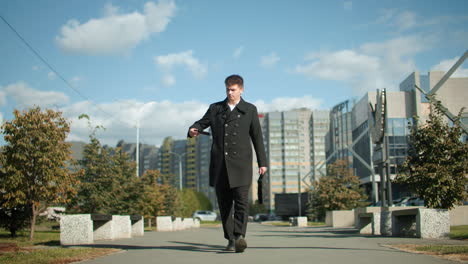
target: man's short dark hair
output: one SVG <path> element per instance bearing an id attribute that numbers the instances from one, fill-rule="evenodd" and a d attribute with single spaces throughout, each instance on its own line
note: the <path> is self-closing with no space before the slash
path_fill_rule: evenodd
<path id="1" fill-rule="evenodd" d="M 229 76 L 225 79 L 225 83 L 226 87 L 229 87 L 236 84 L 242 87 L 243 87 L 243 78 L 239 75 L 234 74 Z"/>

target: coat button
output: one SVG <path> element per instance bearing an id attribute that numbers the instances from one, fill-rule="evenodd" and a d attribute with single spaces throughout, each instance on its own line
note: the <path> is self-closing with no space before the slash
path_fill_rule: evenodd
<path id="1" fill-rule="evenodd" d="M 235 132 L 233 132 L 233 136 L 236 136 L 238 134 Z"/>
<path id="2" fill-rule="evenodd" d="M 229 143 L 225 143 L 225 146 L 229 145 L 227 144 Z"/>
<path id="3" fill-rule="evenodd" d="M 236 117 L 240 118 L 242 116 L 239 115 Z"/>
<path id="4" fill-rule="evenodd" d="M 227 137 L 228 135 L 226 132 L 225 136 Z"/>
<path id="5" fill-rule="evenodd" d="M 233 154 L 236 155 L 238 153 L 234 151 Z"/>
<path id="6" fill-rule="evenodd" d="M 226 157 L 228 154 L 228 152 L 225 152 Z"/>
<path id="7" fill-rule="evenodd" d="M 239 125 L 240 124 L 235 124 L 235 127 L 238 127 Z"/>
<path id="8" fill-rule="evenodd" d="M 225 124 L 225 127 L 228 127 L 228 124 Z"/>

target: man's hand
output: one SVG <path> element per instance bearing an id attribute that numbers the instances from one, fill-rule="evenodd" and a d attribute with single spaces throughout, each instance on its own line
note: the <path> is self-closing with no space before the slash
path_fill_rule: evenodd
<path id="1" fill-rule="evenodd" d="M 267 169 L 267 167 L 260 167 L 259 170 L 259 174 L 262 175 L 266 173 Z"/>
<path id="2" fill-rule="evenodd" d="M 200 134 L 199 133 L 198 129 L 194 128 L 191 128 L 189 131 L 190 138 L 191 137 L 196 137 Z"/>

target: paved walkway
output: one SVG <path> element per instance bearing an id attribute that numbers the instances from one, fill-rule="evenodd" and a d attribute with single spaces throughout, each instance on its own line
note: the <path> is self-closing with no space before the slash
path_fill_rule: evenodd
<path id="1" fill-rule="evenodd" d="M 248 247 L 244 253 L 228 253 L 222 251 L 227 242 L 222 236 L 222 229 L 218 227 L 205 227 L 190 230 L 173 232 L 146 232 L 144 237 L 111 241 L 100 241 L 91 247 L 111 247 L 124 249 L 121 252 L 89 261 L 82 262 L 87 264 L 110 263 L 115 264 L 132 263 L 136 264 L 145 263 L 182 263 L 209 264 L 213 263 L 230 264 L 271 264 L 316 263 L 363 264 L 367 263 L 378 264 L 398 264 L 413 263 L 418 264 L 449 263 L 453 262 L 425 255 L 402 252 L 381 246 L 387 244 L 416 244 L 432 242 L 427 240 L 406 238 L 388 238 L 357 235 L 353 229 L 335 229 L 323 227 L 309 227 L 305 228 L 272 226 L 249 222 L 247 238 Z M 458 243 L 456 240 L 451 243 Z"/>

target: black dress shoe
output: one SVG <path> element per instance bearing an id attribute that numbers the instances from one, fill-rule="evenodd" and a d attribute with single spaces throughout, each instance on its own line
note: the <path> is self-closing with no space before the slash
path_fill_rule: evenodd
<path id="1" fill-rule="evenodd" d="M 235 240 L 230 240 L 229 239 L 228 244 L 225 249 L 225 251 L 234 251 L 235 249 Z"/>
<path id="2" fill-rule="evenodd" d="M 246 241 L 242 235 L 237 238 L 236 237 L 235 244 L 235 252 L 238 253 L 245 252 L 243 251 L 247 248 L 247 244 Z"/>

